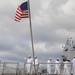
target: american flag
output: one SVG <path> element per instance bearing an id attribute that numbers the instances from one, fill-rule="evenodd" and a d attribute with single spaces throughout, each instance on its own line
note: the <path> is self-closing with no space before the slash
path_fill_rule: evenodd
<path id="1" fill-rule="evenodd" d="M 14 20 L 18 22 L 20 22 L 21 18 L 28 18 L 29 17 L 28 12 L 28 4 L 29 3 L 25 2 L 20 5 L 18 7 L 16 11 L 15 18 Z"/>

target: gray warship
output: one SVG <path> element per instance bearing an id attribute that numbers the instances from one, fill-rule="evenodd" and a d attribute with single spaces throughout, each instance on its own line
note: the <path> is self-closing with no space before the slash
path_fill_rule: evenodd
<path id="1" fill-rule="evenodd" d="M 62 57 L 71 61 L 74 57 L 75 55 L 75 41 L 71 38 L 67 38 L 67 40 L 65 46 L 64 45 L 63 50 Z"/>

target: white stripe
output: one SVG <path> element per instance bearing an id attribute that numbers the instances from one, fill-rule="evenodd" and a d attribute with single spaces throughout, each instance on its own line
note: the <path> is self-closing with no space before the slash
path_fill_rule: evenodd
<path id="1" fill-rule="evenodd" d="M 21 14 L 17 13 L 15 13 L 19 16 L 21 16 Z"/>
<path id="2" fill-rule="evenodd" d="M 15 14 L 15 18 L 19 18 L 20 20 L 20 17 L 19 17 L 16 15 Z"/>
<path id="3" fill-rule="evenodd" d="M 15 18 L 15 20 L 20 21 L 20 19 Z"/>
<path id="4" fill-rule="evenodd" d="M 22 12 L 18 10 L 15 12 L 18 13 L 22 14 Z"/>

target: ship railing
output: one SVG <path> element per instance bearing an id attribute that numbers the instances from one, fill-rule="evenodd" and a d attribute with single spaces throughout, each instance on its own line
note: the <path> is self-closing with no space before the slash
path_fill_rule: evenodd
<path id="1" fill-rule="evenodd" d="M 37 70 L 36 73 L 38 75 L 49 75 L 47 71 L 47 64 L 50 64 L 51 73 L 49 74 L 54 75 L 55 75 L 55 67 L 56 63 L 52 63 L 40 62 L 38 66 L 38 70 L 37 68 L 38 72 Z M 63 63 L 58 63 L 60 68 L 60 75 L 67 75 L 65 68 L 64 69 L 65 64 L 62 62 Z M 72 70 L 72 63 L 66 63 L 68 72 L 69 72 L 69 75 L 71 75 L 73 73 Z M 27 63 L 25 63 L 24 66 L 25 72 L 24 70 L 24 75 L 27 75 L 27 67 L 26 69 Z M 33 72 L 32 71 L 34 66 L 31 66 L 31 68 L 30 75 L 33 75 L 35 73 Z M 31 63 L 31 65 L 32 65 L 32 64 Z"/>
<path id="2" fill-rule="evenodd" d="M 19 62 L 0 62 L 0 75 L 18 75 L 19 66 Z"/>
<path id="3" fill-rule="evenodd" d="M 23 64 L 21 67 L 19 62 L 1 62 L 0 65 L 0 75 L 28 75 L 27 70 L 27 65 L 30 63 L 23 63 Z M 47 68 L 47 64 L 50 64 L 51 66 L 51 74 L 54 75 L 55 71 L 55 63 L 49 63 L 43 62 L 39 62 L 38 69 L 36 70 L 36 74 L 39 75 L 48 75 Z M 64 63 L 62 62 L 63 63 L 59 63 L 60 67 L 60 75 L 62 75 L 67 72 L 64 72 Z M 65 63 L 68 65 L 68 69 L 69 75 L 71 75 L 72 71 L 72 63 Z M 30 71 L 30 75 L 33 75 L 34 73 L 34 67 L 31 63 L 30 66 L 31 64 Z"/>

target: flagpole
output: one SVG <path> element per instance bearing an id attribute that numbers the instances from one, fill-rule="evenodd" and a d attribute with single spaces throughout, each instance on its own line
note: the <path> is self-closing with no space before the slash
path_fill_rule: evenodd
<path id="1" fill-rule="evenodd" d="M 29 0 L 28 1 L 28 5 L 29 17 L 30 29 L 31 38 L 32 50 L 33 57 L 34 67 L 34 73 L 36 73 L 35 62 L 35 58 L 34 57 L 35 55 L 34 50 L 33 39 L 32 28 L 31 17 L 30 8 L 30 4 Z"/>

